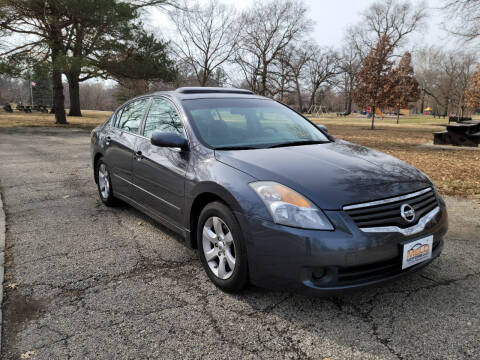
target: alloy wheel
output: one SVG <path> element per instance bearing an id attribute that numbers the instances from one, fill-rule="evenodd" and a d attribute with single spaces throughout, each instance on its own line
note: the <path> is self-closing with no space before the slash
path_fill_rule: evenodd
<path id="1" fill-rule="evenodd" d="M 101 195 L 104 199 L 108 199 L 110 192 L 110 182 L 108 169 L 104 163 L 101 163 L 99 167 L 98 176 L 98 184 L 100 191 Z"/>
<path id="2" fill-rule="evenodd" d="M 234 272 L 236 260 L 235 257 L 235 246 L 232 233 L 226 224 L 220 217 L 212 216 L 207 219 L 204 225 L 202 233 L 202 240 L 204 256 L 210 269 L 214 275 L 223 280 L 230 278 Z"/>

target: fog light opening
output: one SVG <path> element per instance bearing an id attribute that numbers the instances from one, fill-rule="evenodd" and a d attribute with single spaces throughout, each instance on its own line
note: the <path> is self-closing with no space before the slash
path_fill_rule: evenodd
<path id="1" fill-rule="evenodd" d="M 319 269 L 314 269 L 312 272 L 312 279 L 315 280 L 320 280 L 325 274 L 325 269 L 323 268 L 317 268 Z"/>

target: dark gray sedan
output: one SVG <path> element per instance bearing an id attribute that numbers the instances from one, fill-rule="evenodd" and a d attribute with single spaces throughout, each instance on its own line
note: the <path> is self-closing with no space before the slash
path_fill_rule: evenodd
<path id="1" fill-rule="evenodd" d="M 189 245 L 197 249 L 208 276 L 220 288 L 226 291 L 239 291 L 248 282 L 265 287 L 327 294 L 389 281 L 424 267 L 441 253 L 447 226 L 447 211 L 433 184 L 424 174 L 400 160 L 368 148 L 332 138 L 323 127 L 318 127 L 296 112 L 276 101 L 259 96 L 245 90 L 216 88 L 182 88 L 171 92 L 159 92 L 138 97 L 122 105 L 107 121 L 92 132 L 92 154 L 94 173 L 101 200 L 107 205 L 114 205 L 117 199 L 123 200 L 185 237 Z"/>

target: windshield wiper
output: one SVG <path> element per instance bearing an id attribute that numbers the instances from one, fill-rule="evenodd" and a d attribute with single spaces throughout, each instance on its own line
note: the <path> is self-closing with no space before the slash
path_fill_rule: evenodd
<path id="1" fill-rule="evenodd" d="M 225 146 L 215 147 L 214 150 L 243 150 L 260 149 L 257 147 L 247 146 L 243 146 L 239 145 L 240 146 Z"/>
<path id="2" fill-rule="evenodd" d="M 329 141 L 309 140 L 305 140 L 301 141 L 296 141 L 281 143 L 268 146 L 268 148 L 274 148 L 281 147 L 296 146 L 306 145 L 315 144 L 323 144 L 331 142 Z"/>

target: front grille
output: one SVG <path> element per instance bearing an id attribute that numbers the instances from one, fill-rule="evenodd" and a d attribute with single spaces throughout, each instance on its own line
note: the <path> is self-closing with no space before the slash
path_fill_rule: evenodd
<path id="1" fill-rule="evenodd" d="M 437 207 L 438 203 L 437 199 L 432 188 L 428 188 L 417 192 L 396 197 L 362 204 L 349 205 L 344 207 L 344 211 L 351 217 L 358 227 L 363 228 L 394 226 L 402 228 L 407 228 L 417 224 L 420 218 Z M 403 219 L 401 215 L 401 208 L 403 204 L 409 204 L 415 211 L 415 218 L 413 222 L 409 222 Z"/>
<path id="2" fill-rule="evenodd" d="M 337 280 L 338 284 L 345 285 L 367 282 L 390 277 L 399 274 L 404 271 L 409 269 L 402 270 L 402 261 L 400 257 L 396 257 L 385 261 L 371 264 L 348 267 L 339 267 L 337 271 Z M 433 243 L 432 252 L 434 254 L 440 244 L 440 241 Z"/>

